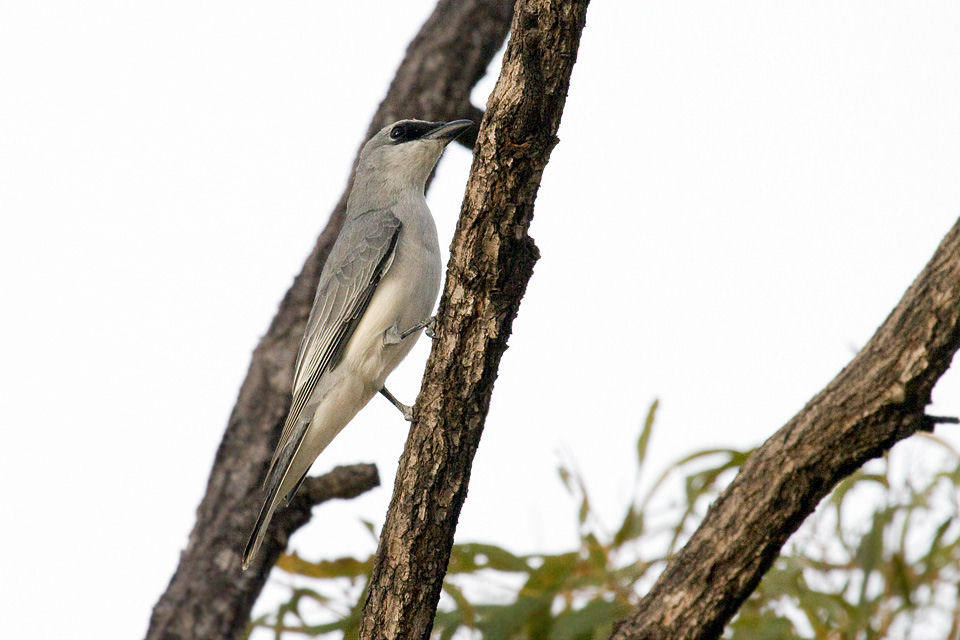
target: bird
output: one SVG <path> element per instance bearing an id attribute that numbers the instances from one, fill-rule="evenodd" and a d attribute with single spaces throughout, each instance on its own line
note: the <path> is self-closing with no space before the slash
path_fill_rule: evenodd
<path id="1" fill-rule="evenodd" d="M 468 119 L 440 122 L 404 119 L 382 128 L 365 143 L 360 154 L 342 228 L 325 262 L 297 357 L 293 379 L 292 404 L 264 480 L 261 509 L 242 556 L 242 570 L 246 570 L 256 557 L 274 512 L 292 499 L 315 459 L 352 418 L 379 392 L 411 420 L 412 408 L 399 402 L 384 386 L 385 379 L 409 352 L 425 327 L 430 335 L 431 314 L 440 290 L 441 263 L 436 225 L 425 199 L 425 184 L 448 143 L 474 124 Z"/>

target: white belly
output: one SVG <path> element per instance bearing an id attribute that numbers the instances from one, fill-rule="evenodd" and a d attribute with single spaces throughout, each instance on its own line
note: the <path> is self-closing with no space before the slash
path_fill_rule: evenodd
<path id="1" fill-rule="evenodd" d="M 355 372 L 372 393 L 378 392 L 389 374 L 410 351 L 421 333 L 416 331 L 398 344 L 384 345 L 383 334 L 395 325 L 401 333 L 429 318 L 437 299 L 440 283 L 439 254 L 426 251 L 419 241 L 414 241 L 401 235 L 392 264 L 380 282 L 345 351 L 343 361 L 337 366 Z"/>

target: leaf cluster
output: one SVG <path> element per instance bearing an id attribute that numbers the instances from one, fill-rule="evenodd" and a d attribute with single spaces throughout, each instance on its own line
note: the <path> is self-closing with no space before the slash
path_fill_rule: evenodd
<path id="1" fill-rule="evenodd" d="M 940 439 L 926 435 L 921 442 L 910 442 L 915 459 L 893 463 L 890 457 L 878 460 L 845 479 L 785 547 L 783 553 L 724 633 L 731 640 L 812 638 L 864 640 L 916 637 L 959 637 L 960 611 L 956 586 L 960 580 L 960 454 Z M 455 543 L 434 628 L 434 638 L 482 638 L 486 640 L 591 640 L 608 637 L 615 621 L 627 614 L 658 575 L 668 558 L 682 546 L 713 501 L 751 452 L 732 449 L 710 449 L 691 454 L 670 465 L 641 492 L 648 464 L 647 454 L 659 403 L 652 403 L 637 438 L 634 491 L 613 528 L 605 526 L 582 475 L 573 463 L 560 463 L 557 474 L 576 504 L 577 545 L 561 553 L 516 554 L 496 544 Z M 309 561 L 294 553 L 281 557 L 277 567 L 291 579 L 288 598 L 273 610 L 252 621 L 249 630 L 269 629 L 277 640 L 294 636 L 356 638 L 366 582 L 373 564 L 373 551 L 367 557 Z M 373 524 L 365 523 L 372 535 L 376 539 Z"/>

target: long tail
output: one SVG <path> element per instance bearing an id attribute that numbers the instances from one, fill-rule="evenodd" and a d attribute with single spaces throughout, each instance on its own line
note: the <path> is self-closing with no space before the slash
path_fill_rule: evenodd
<path id="1" fill-rule="evenodd" d="M 249 568 L 253 560 L 257 554 L 261 546 L 270 522 L 274 513 L 276 506 L 275 502 L 272 498 L 268 498 L 263 504 L 259 513 L 256 523 L 244 550 L 241 568 L 245 571 Z"/>
<path id="2" fill-rule="evenodd" d="M 265 495 L 258 517 L 244 550 L 241 568 L 247 570 L 256 556 L 262 544 L 275 511 L 282 504 L 286 504 L 286 498 L 293 494 L 304 478 L 299 478 L 292 490 L 281 492 L 295 456 L 299 449 L 310 422 L 301 422 L 295 429 L 291 436 L 277 453 L 268 472 L 264 485 Z"/>

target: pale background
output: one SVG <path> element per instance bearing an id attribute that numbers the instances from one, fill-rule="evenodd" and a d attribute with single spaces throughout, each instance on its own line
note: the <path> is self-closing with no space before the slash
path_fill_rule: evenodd
<path id="1" fill-rule="evenodd" d="M 960 5 L 954 2 L 596 2 L 591 6 L 557 147 L 544 176 L 531 232 L 542 252 L 502 365 L 458 533 L 459 539 L 497 542 L 517 551 L 560 549 L 575 542 L 574 511 L 553 470 L 561 454 L 576 458 L 611 523 L 620 512 L 633 474 L 633 442 L 649 402 L 659 396 L 663 405 L 650 452 L 657 470 L 687 451 L 718 445 L 752 446 L 773 432 L 840 369 L 886 316 L 960 212 Z M 4 509 L 0 590 L 4 638 L 138 638 L 177 561 L 249 356 L 342 189 L 352 156 L 407 44 L 432 8 L 432 2 L 8 2 L 0 4 L 0 281 L 3 290 L 0 476 Z M 382 522 L 406 428 L 396 411 L 378 397 L 316 463 L 317 472 L 341 463 L 375 461 L 387 486 L 356 500 L 323 508 L 293 544 L 314 558 L 370 549 L 359 518 Z M 470 162 L 466 150 L 450 148 L 429 197 L 445 248 L 449 244 Z M 414 399 L 428 348 L 425 340 L 389 381 L 406 402 Z M 935 390 L 933 413 L 960 414 L 960 376 L 951 370 Z M 491 76 L 474 95 L 482 106 L 495 78 Z"/>

